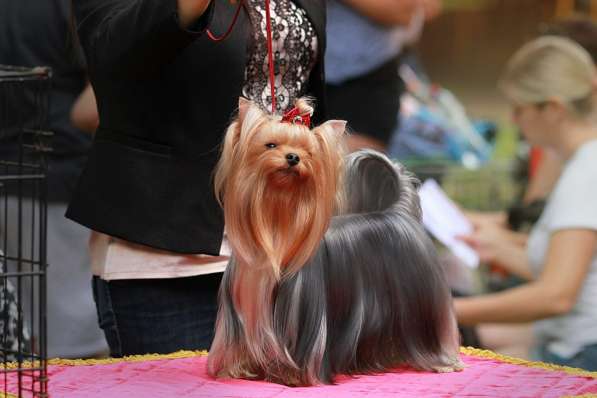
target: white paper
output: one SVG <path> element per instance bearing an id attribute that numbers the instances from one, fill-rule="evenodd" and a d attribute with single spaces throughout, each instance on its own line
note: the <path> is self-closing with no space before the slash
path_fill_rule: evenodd
<path id="1" fill-rule="evenodd" d="M 473 226 L 463 213 L 445 193 L 434 179 L 428 179 L 421 186 L 419 193 L 423 215 L 423 223 L 426 229 L 439 241 L 443 244 L 468 266 L 472 268 L 478 267 L 479 263 L 479 258 L 476 252 L 465 243 L 460 240 L 456 239 L 457 236 L 468 235 L 473 232 Z"/>

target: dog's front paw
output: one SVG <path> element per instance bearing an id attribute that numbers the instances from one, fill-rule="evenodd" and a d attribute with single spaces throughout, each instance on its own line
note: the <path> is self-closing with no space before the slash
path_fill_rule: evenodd
<path id="1" fill-rule="evenodd" d="M 440 365 L 436 366 L 433 367 L 433 370 L 438 373 L 442 373 L 457 372 L 461 371 L 465 368 L 465 364 L 458 358 L 449 361 L 445 364 Z"/>
<path id="2" fill-rule="evenodd" d="M 263 376 L 254 371 L 254 366 L 250 365 L 248 361 L 247 362 L 243 361 L 239 361 L 231 368 L 226 371 L 226 376 L 233 378 L 253 380 L 262 378 Z"/>

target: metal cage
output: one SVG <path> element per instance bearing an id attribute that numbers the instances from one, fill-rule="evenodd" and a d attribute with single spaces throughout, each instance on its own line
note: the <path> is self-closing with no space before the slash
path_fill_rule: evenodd
<path id="1" fill-rule="evenodd" d="M 0 360 L 0 397 L 47 397 L 46 269 L 46 250 L 47 246 L 46 225 L 47 220 L 46 177 L 47 167 L 44 154 L 50 150 L 49 141 L 52 134 L 44 130 L 48 111 L 51 71 L 47 68 L 25 68 L 4 66 L 0 65 Z"/>

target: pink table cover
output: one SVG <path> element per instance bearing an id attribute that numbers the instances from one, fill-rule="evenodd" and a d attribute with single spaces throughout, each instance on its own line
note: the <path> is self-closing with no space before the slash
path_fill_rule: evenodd
<path id="1" fill-rule="evenodd" d="M 463 349 L 462 357 L 467 366 L 462 372 L 440 374 L 401 370 L 391 373 L 350 378 L 342 376 L 335 385 L 300 388 L 292 388 L 271 383 L 239 380 L 223 380 L 210 378 L 206 372 L 206 355 L 197 353 L 178 353 L 167 356 L 148 356 L 118 360 L 80 361 L 51 361 L 48 369 L 50 394 L 52 398 L 67 397 L 74 398 L 141 397 L 145 398 L 162 397 L 205 398 L 209 397 L 244 398 L 338 398 L 367 397 L 389 398 L 416 397 L 529 397 L 597 396 L 597 373 L 502 357 L 481 350 Z M 14 374 L 9 374 L 8 385 L 4 385 L 4 380 L 0 380 L 0 391 L 16 392 Z"/>

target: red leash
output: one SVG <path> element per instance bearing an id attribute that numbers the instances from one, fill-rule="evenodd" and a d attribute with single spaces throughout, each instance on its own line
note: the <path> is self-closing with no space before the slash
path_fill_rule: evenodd
<path id="1" fill-rule="evenodd" d="M 276 113 L 275 79 L 275 72 L 273 56 L 272 28 L 271 23 L 270 0 L 265 0 L 266 21 L 267 43 L 268 54 L 269 76 L 271 89 L 272 109 L 272 114 Z M 208 28 L 207 33 L 208 37 L 213 41 L 218 42 L 222 41 L 228 37 L 237 21 L 241 9 L 243 5 L 243 0 L 238 0 L 238 5 L 234 17 L 228 29 L 222 36 L 219 37 L 215 36 Z"/>
<path id="2" fill-rule="evenodd" d="M 268 53 L 268 57 L 270 80 L 271 91 L 272 107 L 272 114 L 276 114 L 276 107 L 275 84 L 275 74 L 273 58 L 273 51 L 272 32 L 271 23 L 270 4 L 270 0 L 265 0 L 266 14 L 266 25 L 267 37 Z"/>
<path id="3" fill-rule="evenodd" d="M 243 4 L 243 0 L 238 0 L 239 2 L 232 21 L 228 29 L 222 36 L 218 37 L 216 37 L 208 28 L 206 31 L 208 36 L 212 41 L 219 42 L 224 40 L 229 36 L 232 31 L 233 28 L 237 21 L 241 9 Z M 215 1 L 217 0 L 213 0 L 211 1 Z"/>

